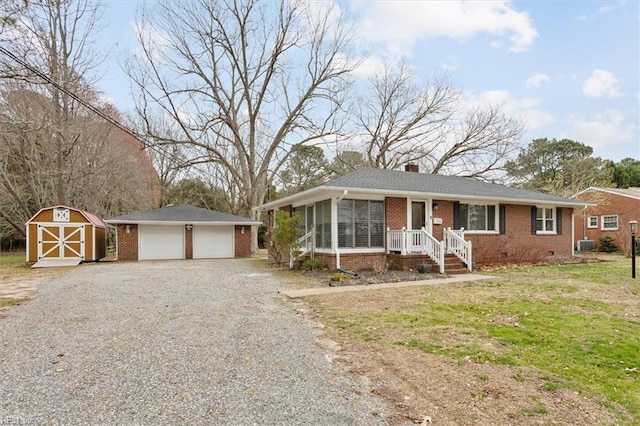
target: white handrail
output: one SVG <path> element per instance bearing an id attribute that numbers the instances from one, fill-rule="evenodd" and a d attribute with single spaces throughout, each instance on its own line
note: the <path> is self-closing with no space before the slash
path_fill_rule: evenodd
<path id="1" fill-rule="evenodd" d="M 313 243 L 314 231 L 312 230 L 302 236 L 296 241 L 296 245 L 298 249 L 298 253 L 294 253 L 294 248 L 291 249 L 289 258 L 290 262 L 290 268 L 293 268 L 294 261 L 297 257 L 302 256 L 310 252 L 312 259 L 314 252 L 313 247 Z"/>
<path id="2" fill-rule="evenodd" d="M 450 228 L 445 228 L 443 233 L 444 235 L 444 242 L 447 252 L 455 255 L 464 263 L 469 271 L 472 271 L 472 245 L 471 241 L 466 241 L 464 238 L 464 229 L 458 230 L 453 230 Z"/>
<path id="3" fill-rule="evenodd" d="M 444 256 L 445 252 L 444 243 L 436 239 L 423 228 L 420 230 L 407 230 L 404 228 L 400 230 L 391 230 L 387 228 L 387 253 L 394 251 L 398 251 L 403 255 L 415 253 L 425 254 L 438 264 L 440 273 L 444 273 Z"/>

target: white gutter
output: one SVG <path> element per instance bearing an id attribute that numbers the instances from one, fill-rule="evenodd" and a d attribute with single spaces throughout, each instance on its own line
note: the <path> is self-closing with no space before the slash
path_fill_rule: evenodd
<path id="1" fill-rule="evenodd" d="M 104 222 L 109 225 L 120 224 L 154 225 L 183 225 L 187 224 L 194 225 L 207 225 L 212 226 L 229 225 L 252 226 L 257 226 L 262 224 L 262 222 L 258 221 L 237 222 L 233 221 L 192 221 L 188 220 L 174 221 L 150 220 L 126 220 L 119 219 L 115 220 L 109 220 Z"/>

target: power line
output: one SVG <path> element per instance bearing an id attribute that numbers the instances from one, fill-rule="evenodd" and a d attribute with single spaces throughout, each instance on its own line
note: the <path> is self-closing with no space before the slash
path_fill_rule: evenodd
<path id="1" fill-rule="evenodd" d="M 4 54 L 12 59 L 23 67 L 35 74 L 47 83 L 53 86 L 84 106 L 92 112 L 126 133 L 133 137 L 144 145 L 146 145 L 137 134 L 122 124 L 120 122 L 83 99 L 71 91 L 63 87 L 41 71 L 24 61 L 4 47 L 0 46 L 0 52 Z"/>

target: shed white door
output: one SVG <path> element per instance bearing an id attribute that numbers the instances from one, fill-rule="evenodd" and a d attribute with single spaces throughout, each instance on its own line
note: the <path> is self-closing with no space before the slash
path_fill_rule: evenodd
<path id="1" fill-rule="evenodd" d="M 139 251 L 138 256 L 140 260 L 171 259 L 185 259 L 184 233 L 184 226 L 180 225 L 174 226 L 150 225 L 139 225 Z"/>
<path id="2" fill-rule="evenodd" d="M 234 226 L 193 226 L 193 259 L 214 258 L 230 258 L 234 257 Z"/>
<path id="3" fill-rule="evenodd" d="M 83 224 L 38 224 L 38 259 L 59 259 L 76 258 L 83 261 L 85 257 L 85 228 Z"/>

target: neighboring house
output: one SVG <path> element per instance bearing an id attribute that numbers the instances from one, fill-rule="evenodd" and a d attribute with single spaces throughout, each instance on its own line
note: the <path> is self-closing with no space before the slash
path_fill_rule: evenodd
<path id="1" fill-rule="evenodd" d="M 257 208 L 268 211 L 269 230 L 274 226 L 274 210 L 279 209 L 300 214 L 304 220 L 300 245 L 303 250 L 325 260 L 330 267 L 354 270 L 370 268 L 381 260 L 398 269 L 414 268 L 431 260 L 440 271 L 451 272 L 445 264 L 445 259 L 454 255 L 470 270 L 476 264 L 536 262 L 549 257 L 568 257 L 573 255 L 573 208 L 584 208 L 585 202 L 497 185 L 468 178 L 417 173 L 417 166 L 408 165 L 406 171 L 362 169 L 303 192 L 264 204 Z"/>
<path id="2" fill-rule="evenodd" d="M 170 205 L 159 209 L 114 217 L 104 221 L 108 224 L 117 228 L 116 246 L 117 260 L 197 259 L 246 257 L 251 255 L 251 227 L 262 223 L 247 218 L 182 204 L 183 205 Z"/>
<path id="3" fill-rule="evenodd" d="M 626 189 L 591 187 L 576 194 L 573 198 L 595 204 L 585 209 L 576 211 L 575 220 L 575 239 L 579 249 L 600 248 L 600 238 L 611 237 L 615 245 L 625 252 L 629 250 L 631 237 L 629 221 L 634 220 L 640 222 L 640 188 L 630 188 Z"/>
<path id="4" fill-rule="evenodd" d="M 27 262 L 37 262 L 33 267 L 75 265 L 85 261 L 97 261 L 106 256 L 106 240 L 105 225 L 102 220 L 93 214 L 74 208 L 62 205 L 58 205 L 42 209 L 26 222 L 27 243 L 26 258 Z"/>

